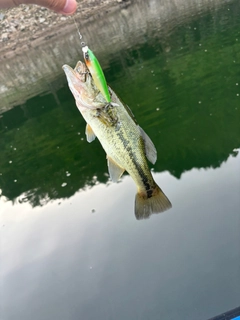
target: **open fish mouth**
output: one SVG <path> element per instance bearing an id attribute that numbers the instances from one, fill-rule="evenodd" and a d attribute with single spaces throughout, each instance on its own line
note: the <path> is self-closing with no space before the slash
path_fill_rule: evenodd
<path id="1" fill-rule="evenodd" d="M 86 75 L 88 71 L 87 70 L 85 64 L 80 61 L 79 60 L 75 68 L 73 69 L 69 66 L 65 64 L 62 67 L 66 75 L 69 84 L 70 83 L 71 83 L 76 86 L 77 84 L 79 87 L 79 81 L 83 83 L 87 82 L 86 81 Z"/>
<path id="2" fill-rule="evenodd" d="M 62 67 L 65 73 L 69 87 L 75 99 L 78 108 L 86 108 L 94 110 L 103 108 L 106 104 L 105 99 L 96 87 L 88 70 L 86 66 L 82 61 L 78 61 L 74 69 L 67 65 L 66 64 Z"/>

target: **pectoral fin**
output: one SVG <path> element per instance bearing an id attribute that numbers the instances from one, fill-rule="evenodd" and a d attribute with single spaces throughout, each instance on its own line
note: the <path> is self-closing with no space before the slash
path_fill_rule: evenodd
<path id="1" fill-rule="evenodd" d="M 93 131 L 90 125 L 88 123 L 86 126 L 85 134 L 86 133 L 87 140 L 90 144 L 96 137 L 96 136 Z"/>
<path id="2" fill-rule="evenodd" d="M 155 147 L 153 143 L 149 137 L 140 126 L 138 126 L 140 130 L 141 135 L 144 141 L 145 149 L 145 153 L 148 160 L 154 165 L 157 159 L 157 152 Z"/>
<path id="3" fill-rule="evenodd" d="M 107 160 L 109 173 L 110 177 L 113 182 L 117 182 L 120 178 L 125 170 L 125 169 L 119 166 L 111 157 L 107 156 Z"/>

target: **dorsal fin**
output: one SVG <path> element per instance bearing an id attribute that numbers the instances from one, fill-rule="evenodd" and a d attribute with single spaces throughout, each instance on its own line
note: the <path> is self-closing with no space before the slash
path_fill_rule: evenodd
<path id="1" fill-rule="evenodd" d="M 153 143 L 149 137 L 145 132 L 140 126 L 138 126 L 140 130 L 141 135 L 144 141 L 145 151 L 146 156 L 149 161 L 154 165 L 157 159 L 157 152 L 155 147 Z"/>

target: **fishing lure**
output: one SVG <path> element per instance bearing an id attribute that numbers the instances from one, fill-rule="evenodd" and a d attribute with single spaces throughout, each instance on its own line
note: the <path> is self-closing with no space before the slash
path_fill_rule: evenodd
<path id="1" fill-rule="evenodd" d="M 98 90 L 101 92 L 107 103 L 110 103 L 111 101 L 110 93 L 109 92 L 107 83 L 102 69 L 96 57 L 93 53 L 84 42 L 81 42 L 83 55 L 84 57 L 85 62 L 89 71 Z M 81 41 L 82 37 L 82 36 L 76 23 L 75 18 L 74 20 L 75 24 Z"/>
<path id="2" fill-rule="evenodd" d="M 101 92 L 108 104 L 111 102 L 111 98 L 103 71 L 96 57 L 93 53 L 88 47 L 89 46 L 83 46 L 82 49 L 85 62 L 92 76 L 94 82 L 99 91 Z"/>

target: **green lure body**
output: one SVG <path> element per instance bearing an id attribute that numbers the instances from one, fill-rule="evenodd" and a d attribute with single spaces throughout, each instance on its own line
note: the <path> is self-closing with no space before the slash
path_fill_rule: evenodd
<path id="1" fill-rule="evenodd" d="M 93 53 L 88 47 L 89 46 L 84 46 L 82 49 L 84 57 L 85 62 L 92 76 L 94 82 L 99 91 L 101 92 L 107 103 L 110 103 L 111 101 L 110 93 L 109 92 L 105 77 L 101 67 L 97 59 Z"/>

